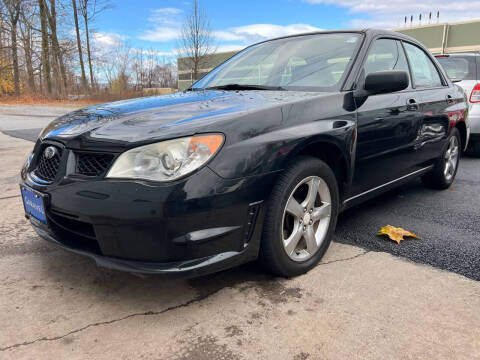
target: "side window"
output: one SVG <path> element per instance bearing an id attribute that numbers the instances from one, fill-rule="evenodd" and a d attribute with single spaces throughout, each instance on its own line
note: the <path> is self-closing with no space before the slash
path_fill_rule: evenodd
<path id="1" fill-rule="evenodd" d="M 408 43 L 404 43 L 408 58 L 410 62 L 412 73 L 414 83 L 416 87 L 438 87 L 443 85 L 439 74 L 435 66 L 431 60 L 426 54 L 423 50 L 414 45 Z"/>
<path id="2" fill-rule="evenodd" d="M 366 61 L 364 65 L 365 76 L 370 73 L 379 71 L 400 70 L 406 71 L 409 75 L 409 70 L 406 57 L 402 47 L 399 41 L 391 39 L 380 39 L 375 41 L 370 50 Z"/>

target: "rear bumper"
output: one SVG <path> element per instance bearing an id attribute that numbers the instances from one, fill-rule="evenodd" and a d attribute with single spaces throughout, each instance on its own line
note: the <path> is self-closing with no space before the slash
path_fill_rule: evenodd
<path id="1" fill-rule="evenodd" d="M 470 131 L 472 135 L 480 135 L 480 103 L 475 103 L 471 105 L 469 112 L 468 118 L 470 125 Z"/>
<path id="2" fill-rule="evenodd" d="M 40 186 L 27 177 L 24 184 L 47 195 L 45 205 L 48 222 L 46 226 L 32 219 L 32 225 L 41 237 L 72 252 L 91 257 L 99 266 L 130 272 L 184 276 L 196 276 L 225 269 L 255 259 L 258 254 L 263 218 L 263 202 L 268 196 L 276 173 L 241 179 L 228 180 L 220 177 L 207 167 L 188 178 L 171 184 L 156 184 L 136 181 L 63 179 L 60 183 L 47 186 Z"/>

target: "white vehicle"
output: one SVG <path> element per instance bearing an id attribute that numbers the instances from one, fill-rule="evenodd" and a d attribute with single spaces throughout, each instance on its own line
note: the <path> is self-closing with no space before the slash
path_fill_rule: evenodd
<path id="1" fill-rule="evenodd" d="M 469 100 L 469 114 L 468 118 L 470 125 L 471 136 L 468 151 L 480 157 L 480 53 L 460 53 L 458 54 L 451 54 L 437 55 L 436 58 L 443 67 L 450 78 L 465 91 Z"/>

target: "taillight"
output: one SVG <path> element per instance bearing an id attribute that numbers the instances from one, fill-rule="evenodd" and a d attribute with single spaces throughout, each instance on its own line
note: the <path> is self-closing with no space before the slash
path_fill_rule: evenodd
<path id="1" fill-rule="evenodd" d="M 480 83 L 477 83 L 473 89 L 471 94 L 470 97 L 470 103 L 476 103 L 480 102 Z"/>

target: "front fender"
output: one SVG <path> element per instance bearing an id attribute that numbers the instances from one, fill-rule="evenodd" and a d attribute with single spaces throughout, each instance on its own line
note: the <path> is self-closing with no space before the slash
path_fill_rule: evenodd
<path id="1" fill-rule="evenodd" d="M 210 167 L 220 176 L 226 178 L 236 178 L 244 176 L 252 176 L 282 170 L 290 160 L 311 144 L 323 142 L 336 146 L 349 163 L 352 157 L 352 142 L 355 126 L 355 121 L 339 120 L 322 120 L 315 122 L 302 124 L 283 128 L 246 139 L 223 149 L 221 154 Z"/>
<path id="2" fill-rule="evenodd" d="M 349 94 L 337 93 L 335 94 L 321 95 L 287 104 L 282 107 L 255 113 L 236 122 L 237 126 L 241 125 L 241 131 L 237 130 L 232 133 L 226 132 L 227 141 L 220 152 L 210 164 L 210 168 L 220 176 L 226 178 L 238 178 L 246 176 L 253 176 L 283 170 L 288 162 L 306 147 L 317 142 L 325 142 L 335 145 L 350 165 L 355 146 L 356 111 L 345 106 L 345 98 Z"/>

